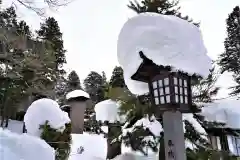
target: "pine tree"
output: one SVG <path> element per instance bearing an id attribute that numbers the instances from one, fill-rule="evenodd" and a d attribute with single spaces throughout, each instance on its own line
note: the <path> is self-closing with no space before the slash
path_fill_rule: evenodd
<path id="1" fill-rule="evenodd" d="M 112 88 L 117 87 L 122 87 L 120 88 L 126 87 L 125 82 L 123 76 L 123 69 L 120 67 L 116 66 L 113 71 L 112 74 L 111 78 L 109 83 Z"/>
<path id="2" fill-rule="evenodd" d="M 140 3 L 137 1 L 130 1 L 130 5 L 129 3 L 128 7 L 129 8 L 135 12 L 139 14 L 141 13 L 148 12 L 152 12 L 167 15 L 174 15 L 187 21 L 192 22 L 192 19 L 191 19 L 187 16 L 184 17 L 180 12 L 179 1 L 177 0 L 171 0 L 173 1 L 167 0 L 141 0 Z M 200 24 L 196 23 L 192 23 L 198 26 Z"/>
<path id="3" fill-rule="evenodd" d="M 0 77 L 1 81 L 1 93 L 0 97 L 2 101 L 0 102 L 2 119 L 1 125 L 3 126 L 4 118 L 8 119 L 12 115 L 14 119 L 14 116 L 20 106 L 20 104 L 27 100 L 29 96 L 31 96 L 34 91 L 38 90 L 45 90 L 47 85 L 47 84 L 51 83 L 51 74 L 47 74 L 49 69 L 53 69 L 51 68 L 51 64 L 53 61 L 51 54 L 45 55 L 39 55 L 44 52 L 49 53 L 52 51 L 48 48 L 44 47 L 43 43 L 33 38 L 29 26 L 23 21 L 17 21 L 16 13 L 13 7 L 0 11 L 0 17 L 1 29 L 0 40 L 1 44 L 0 48 L 0 63 L 3 68 L 1 68 L 1 73 Z"/>
<path id="4" fill-rule="evenodd" d="M 235 95 L 240 93 L 240 10 L 239 6 L 237 6 L 233 9 L 232 13 L 230 13 L 226 21 L 227 29 L 227 36 L 224 42 L 225 50 L 219 57 L 218 63 L 221 68 L 221 71 L 222 73 L 226 71 L 233 73 L 233 75 L 234 79 L 237 84 L 233 89 L 235 90 L 231 93 L 234 94 L 236 94 Z"/>
<path id="5" fill-rule="evenodd" d="M 67 84 L 67 90 L 70 91 L 77 89 L 82 89 L 82 87 L 80 81 L 80 80 L 77 73 L 75 72 L 77 71 L 73 71 L 68 75 Z"/>
<path id="6" fill-rule="evenodd" d="M 88 75 L 86 79 L 84 81 L 84 88 L 87 93 L 89 93 L 92 100 L 94 104 L 95 104 L 105 99 L 104 97 L 105 91 L 104 93 L 105 88 L 104 85 L 105 83 L 102 76 L 98 73 L 93 71 L 91 71 Z"/>
<path id="7" fill-rule="evenodd" d="M 48 18 L 47 18 L 45 22 L 41 24 L 41 26 L 39 30 L 37 31 L 38 37 L 38 39 L 42 40 L 45 44 L 45 46 L 51 50 L 51 53 L 45 52 L 41 54 L 45 54 L 43 55 L 53 54 L 55 58 L 50 66 L 48 66 L 52 69 L 48 71 L 50 72 L 45 74 L 51 74 L 53 82 L 53 83 L 49 85 L 52 85 L 52 89 L 53 91 L 57 84 L 57 80 L 62 79 L 66 72 L 65 71 L 63 68 L 63 66 L 66 62 L 65 54 L 66 50 L 65 50 L 63 45 L 62 34 L 60 30 L 60 28 L 57 21 L 52 17 Z M 55 96 L 56 93 L 51 93 L 50 91 L 51 96 Z"/>

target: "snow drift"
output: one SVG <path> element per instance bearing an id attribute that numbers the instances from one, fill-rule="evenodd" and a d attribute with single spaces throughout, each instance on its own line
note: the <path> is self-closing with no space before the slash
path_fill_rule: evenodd
<path id="1" fill-rule="evenodd" d="M 3 160 L 55 160 L 55 153 L 54 149 L 49 146 L 45 141 L 37 137 L 35 137 L 25 134 L 17 134 L 5 129 L 0 128 L 0 159 Z"/>

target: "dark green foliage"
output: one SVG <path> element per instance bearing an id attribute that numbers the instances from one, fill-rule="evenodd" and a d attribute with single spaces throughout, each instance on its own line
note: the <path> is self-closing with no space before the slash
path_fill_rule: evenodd
<path id="1" fill-rule="evenodd" d="M 0 103 L 2 119 L 2 126 L 5 119 L 14 118 L 15 113 L 20 109 L 27 108 L 21 106 L 29 106 L 33 99 L 31 99 L 33 93 L 40 93 L 51 97 L 55 97 L 55 93 L 53 93 L 57 83 L 57 79 L 62 79 L 59 77 L 63 76 L 64 71 L 61 67 L 64 62 L 64 55 L 63 42 L 61 38 L 61 34 L 57 22 L 50 18 L 43 24 L 41 28 L 37 33 L 37 38 L 33 36 L 28 25 L 23 21 L 18 21 L 16 13 L 13 7 L 11 7 L 0 11 L 0 22 L 1 26 L 0 31 L 0 66 L 0 89 Z M 5 126 L 7 126 L 7 120 Z"/>
<path id="2" fill-rule="evenodd" d="M 106 82 L 105 82 L 103 78 L 99 73 L 92 71 L 88 74 L 88 75 L 86 79 L 84 81 L 84 88 L 86 92 L 90 94 L 91 99 L 95 104 L 105 99 L 105 86 L 104 86 Z"/>
<path id="3" fill-rule="evenodd" d="M 126 87 L 123 75 L 123 69 L 120 67 L 116 66 L 113 71 L 112 74 L 109 84 L 112 88 L 117 87 L 122 87 L 120 88 Z"/>
<path id="4" fill-rule="evenodd" d="M 57 21 L 52 17 L 46 19 L 45 23 L 41 24 L 40 30 L 37 31 L 38 35 L 38 38 L 47 42 L 51 48 L 54 53 L 55 57 L 55 69 L 56 73 L 54 74 L 60 75 L 65 73 L 65 71 L 63 69 L 63 64 L 67 63 L 66 62 L 65 54 L 66 50 L 65 50 L 63 45 L 62 34 L 60 30 L 60 28 Z"/>
<path id="5" fill-rule="evenodd" d="M 226 37 L 224 42 L 225 50 L 219 57 L 218 64 L 220 65 L 222 73 L 226 71 L 233 73 L 234 80 L 238 84 L 233 88 L 234 90 L 232 94 L 239 94 L 240 92 L 240 11 L 239 6 L 237 6 L 233 9 L 232 13 L 230 13 L 226 21 L 227 29 L 227 37 Z"/>
<path id="6" fill-rule="evenodd" d="M 159 137 L 155 137 L 148 128 L 144 129 L 143 126 L 136 126 L 130 134 L 130 132 L 126 132 L 128 133 L 122 137 L 122 139 L 127 146 L 131 146 L 131 148 L 135 151 L 139 151 L 143 153 L 145 155 L 147 155 L 147 151 L 143 149 L 145 148 L 143 147 L 150 147 L 153 151 L 157 152 L 158 151 Z M 153 138 L 153 140 L 148 140 L 144 139 L 148 136 L 152 136 Z"/>
<path id="7" fill-rule="evenodd" d="M 73 71 L 68 75 L 67 84 L 67 90 L 70 91 L 77 89 L 82 89 L 82 87 L 80 81 L 80 80 L 77 73 L 75 72 L 77 71 Z"/>
<path id="8" fill-rule="evenodd" d="M 179 11 L 180 9 L 179 5 L 179 1 L 177 0 L 171 0 L 173 1 L 165 0 L 140 0 L 140 2 L 136 0 L 132 1 L 129 2 L 131 3 L 127 6 L 134 11 L 139 14 L 141 13 L 148 12 L 152 12 L 167 15 L 174 15 L 179 17 L 190 22 L 192 22 L 192 18 L 191 20 L 188 16 L 183 17 Z M 200 24 L 194 23 L 193 24 L 197 26 Z"/>
<path id="9" fill-rule="evenodd" d="M 65 127 L 66 127 L 64 131 L 61 134 L 61 132 L 56 130 L 56 129 L 51 128 L 47 121 L 44 125 L 40 126 L 40 130 L 41 128 L 42 130 L 41 138 L 47 142 L 50 146 L 54 148 L 56 152 L 56 156 L 55 159 L 58 160 L 67 160 L 69 156 L 71 147 L 71 124 L 66 124 Z"/>

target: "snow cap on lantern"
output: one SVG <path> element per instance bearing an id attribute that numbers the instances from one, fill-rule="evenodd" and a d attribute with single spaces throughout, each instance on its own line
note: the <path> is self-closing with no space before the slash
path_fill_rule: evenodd
<path id="1" fill-rule="evenodd" d="M 87 106 L 87 100 L 91 99 L 90 98 L 89 94 L 82 90 L 74 90 L 70 92 L 66 95 L 66 97 L 67 101 L 69 105 L 70 106 L 65 106 L 64 109 L 68 111 L 70 116 L 72 128 L 72 133 L 82 133 L 83 131 L 84 120 L 84 116 L 85 110 Z"/>
<path id="2" fill-rule="evenodd" d="M 152 13 L 142 13 L 128 20 L 124 25 L 119 35 L 118 40 L 117 52 L 118 60 L 124 71 L 124 76 L 125 82 L 131 92 L 140 95 L 149 92 L 148 84 L 131 79 L 132 75 L 136 73 L 143 60 L 138 54 L 141 50 L 147 58 L 153 61 L 155 65 L 170 66 L 171 72 L 182 71 L 191 75 L 195 74 L 204 77 L 208 76 L 211 65 L 211 59 L 206 55 L 207 51 L 203 42 L 201 33 L 198 27 L 186 21 L 175 16 Z"/>
<path id="3" fill-rule="evenodd" d="M 57 102 L 51 99 L 45 98 L 42 99 L 40 99 L 33 102 L 27 110 L 25 115 L 24 117 L 24 121 L 27 131 L 27 133 L 36 136 L 40 136 L 41 134 L 40 125 L 44 125 L 47 120 L 49 124 L 52 128 L 57 129 L 62 132 L 65 128 L 65 124 L 70 123 L 70 120 L 66 112 L 63 112 L 60 108 Z"/>
<path id="4" fill-rule="evenodd" d="M 119 114 L 119 108 L 121 106 L 117 102 L 110 99 L 99 102 L 95 105 L 96 119 L 98 121 L 113 123 L 118 122 L 122 122 L 124 119 L 124 117 Z"/>
<path id="5" fill-rule="evenodd" d="M 175 16 L 164 15 L 153 13 L 144 13 L 132 18 L 125 23 L 120 33 L 118 41 L 118 60 L 124 71 L 124 79 L 130 91 L 136 94 L 143 94 L 149 92 L 152 105 L 155 106 L 156 112 L 163 112 L 169 110 L 177 110 L 184 113 L 188 113 L 194 111 L 198 111 L 196 107 L 192 103 L 192 97 L 191 84 L 192 78 L 198 76 L 207 77 L 211 68 L 211 60 L 206 53 L 207 52 L 202 39 L 200 30 L 194 25 L 186 21 Z"/>

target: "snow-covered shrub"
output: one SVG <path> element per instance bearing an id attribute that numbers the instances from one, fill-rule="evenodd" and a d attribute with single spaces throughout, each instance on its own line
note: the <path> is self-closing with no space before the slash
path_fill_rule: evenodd
<path id="1" fill-rule="evenodd" d="M 68 158 L 70 150 L 71 138 L 71 125 L 70 120 L 67 113 L 61 110 L 57 102 L 53 100 L 45 98 L 36 101 L 32 103 L 30 107 L 28 109 L 24 117 L 24 121 L 26 126 L 27 132 L 29 134 L 40 137 L 47 142 L 50 146 L 54 148 L 56 152 L 56 160 L 65 160 Z"/>
<path id="2" fill-rule="evenodd" d="M 40 129 L 42 129 L 41 138 L 45 140 L 49 145 L 55 149 L 56 153 L 56 160 L 67 160 L 69 156 L 71 147 L 71 125 L 70 123 L 66 124 L 65 128 L 63 132 L 59 132 L 59 130 L 52 128 L 49 124 L 47 120 L 45 124 L 40 126 Z"/>

